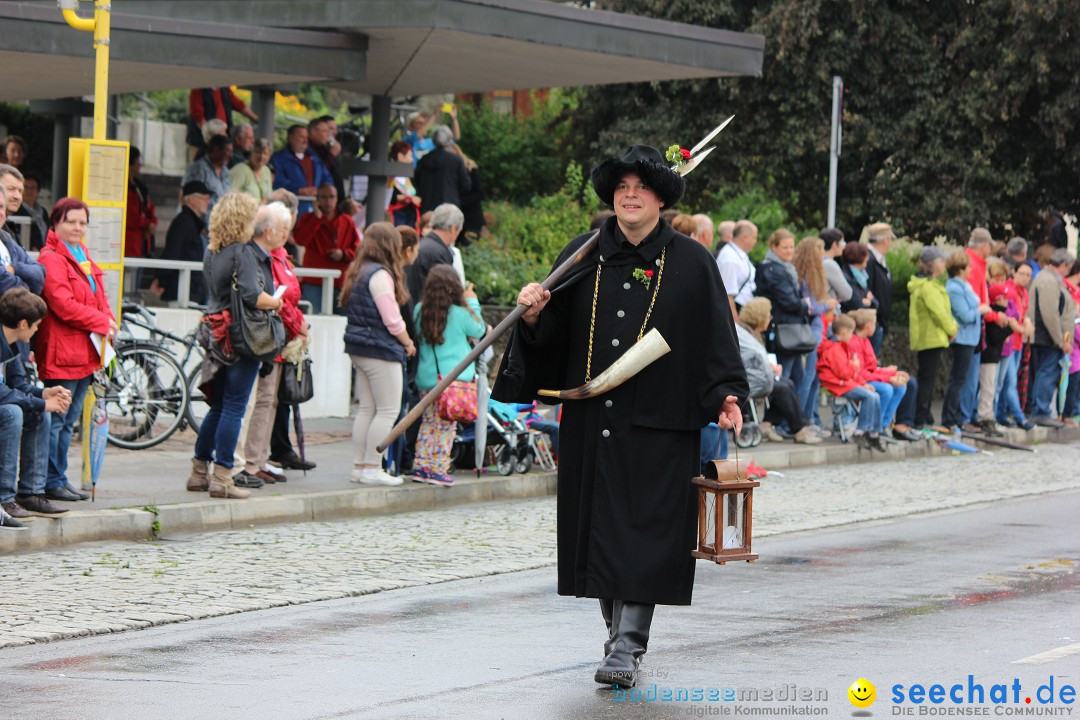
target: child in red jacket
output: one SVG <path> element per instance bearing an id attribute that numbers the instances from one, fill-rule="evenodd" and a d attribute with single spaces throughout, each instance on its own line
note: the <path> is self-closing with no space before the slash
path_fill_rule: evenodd
<path id="1" fill-rule="evenodd" d="M 870 339 L 877 329 L 876 312 L 867 308 L 849 313 L 856 325 L 854 335 L 850 343 L 862 366 L 861 379 L 872 386 L 878 394 L 882 408 L 882 431 L 886 432 L 896 418 L 893 435 L 897 439 L 910 441 L 922 439 L 922 434 L 913 431 L 915 406 L 918 384 L 908 373 L 900 370 L 895 366 L 880 367 Z"/>
<path id="2" fill-rule="evenodd" d="M 854 436 L 856 443 L 863 447 L 885 451 L 879 435 L 882 425 L 880 397 L 871 385 L 862 379 L 862 363 L 852 344 L 856 322 L 848 315 L 840 315 L 833 321 L 830 332 L 832 339 L 826 337 L 819 346 L 817 368 L 819 379 L 822 387 L 839 397 L 860 403 L 858 426 Z"/>

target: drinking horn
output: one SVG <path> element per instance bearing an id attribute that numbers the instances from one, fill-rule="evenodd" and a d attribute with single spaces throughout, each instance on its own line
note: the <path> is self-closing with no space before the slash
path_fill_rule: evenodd
<path id="1" fill-rule="evenodd" d="M 609 367 L 594 379 L 576 388 L 558 391 L 540 389 L 538 395 L 560 398 L 566 400 L 580 400 L 594 397 L 617 387 L 638 373 L 653 362 L 671 351 L 670 347 L 657 329 L 653 328 L 640 340 Z"/>

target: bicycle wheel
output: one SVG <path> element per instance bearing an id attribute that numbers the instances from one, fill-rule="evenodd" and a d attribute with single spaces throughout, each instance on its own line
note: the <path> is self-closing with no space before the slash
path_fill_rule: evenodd
<path id="1" fill-rule="evenodd" d="M 118 347 L 116 361 L 104 398 L 109 424 L 108 440 L 113 445 L 128 449 L 145 449 L 161 443 L 175 431 L 183 419 L 189 398 L 187 383 L 179 364 L 174 357 L 162 349 L 149 345 L 131 344 Z"/>
<path id="2" fill-rule="evenodd" d="M 202 362 L 200 360 L 187 375 L 187 383 L 189 394 L 189 398 L 184 415 L 187 424 L 197 435 L 201 427 L 202 420 L 210 410 L 205 397 L 199 388 Z"/>

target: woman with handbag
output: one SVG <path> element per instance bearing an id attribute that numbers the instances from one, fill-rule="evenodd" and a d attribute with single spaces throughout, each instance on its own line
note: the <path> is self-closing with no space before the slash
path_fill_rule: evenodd
<path id="1" fill-rule="evenodd" d="M 242 454 L 237 452 L 237 463 L 244 469 L 234 477 L 235 484 L 241 487 L 255 487 L 287 481 L 286 475 L 268 464 L 271 436 L 276 416 L 279 394 L 286 368 L 286 363 L 280 355 L 271 363 L 264 363 L 240 431 Z M 295 354 L 303 355 L 307 343 L 309 326 L 298 306 L 301 295 L 299 280 L 293 271 L 293 264 L 284 246 L 290 234 L 292 214 L 282 202 L 273 202 L 259 208 L 256 215 L 252 243 L 270 255 L 274 285 L 286 288 L 281 296 L 283 303 L 279 313 L 285 327 L 287 342 L 296 343 Z M 295 370 L 297 365 L 291 362 L 288 369 Z"/>
<path id="2" fill-rule="evenodd" d="M 775 325 L 775 348 L 778 361 L 783 369 L 783 377 L 790 379 L 797 389 L 801 386 L 804 374 L 804 356 L 817 347 L 820 336 L 815 336 L 810 324 L 812 307 L 809 299 L 805 297 L 800 288 L 798 273 L 792 261 L 795 254 L 795 236 L 784 227 L 772 232 L 768 239 L 769 249 L 757 271 L 756 294 L 771 300 Z"/>
<path id="3" fill-rule="evenodd" d="M 486 331 L 478 300 L 471 284 L 463 288 L 455 270 L 449 265 L 436 265 L 428 274 L 421 300 L 414 312 L 414 319 L 420 330 L 419 362 L 417 376 L 417 386 L 421 393 L 426 393 L 438 383 L 443 372 L 453 369 L 470 351 L 469 338 L 482 338 Z M 471 366 L 464 370 L 454 383 L 440 396 L 439 401 L 428 406 L 423 413 L 414 462 L 413 478 L 419 482 L 449 486 L 455 481 L 448 473 L 451 451 L 458 421 L 469 422 L 476 419 L 476 403 L 475 368 Z M 470 403 L 472 418 L 468 418 Z"/>
<path id="4" fill-rule="evenodd" d="M 391 224 L 380 222 L 368 226 L 360 251 L 346 272 L 339 302 L 346 315 L 345 347 L 355 369 L 356 389 L 359 404 L 353 427 L 354 461 L 350 481 L 363 484 L 380 485 L 401 485 L 402 479 L 382 471 L 381 455 L 376 448 L 379 441 L 390 431 L 401 410 L 405 358 L 416 355 L 416 348 L 407 331 L 400 309 L 408 300 L 401 254 L 401 235 Z"/>
<path id="5" fill-rule="evenodd" d="M 222 196 L 210 215 L 208 249 L 203 262 L 209 300 L 204 320 L 203 342 L 208 345 L 200 382 L 210 408 L 201 425 L 195 447 L 192 471 L 187 483 L 188 490 L 209 490 L 210 497 L 243 499 L 249 497 L 251 491 L 235 486 L 233 479 L 234 454 L 245 408 L 262 361 L 275 358 L 284 343 L 284 327 L 276 312 L 282 308 L 283 301 L 273 295 L 275 289 L 269 252 L 247 241 L 252 237 L 258 202 L 245 193 L 229 192 Z"/>

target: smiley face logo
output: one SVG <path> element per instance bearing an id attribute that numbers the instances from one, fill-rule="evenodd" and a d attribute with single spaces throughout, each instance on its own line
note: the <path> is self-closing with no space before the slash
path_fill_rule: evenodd
<path id="1" fill-rule="evenodd" d="M 853 705 L 858 708 L 866 708 L 873 704 L 876 698 L 876 690 L 873 684 L 861 677 L 851 685 L 848 690 L 848 698 Z"/>

